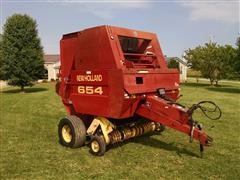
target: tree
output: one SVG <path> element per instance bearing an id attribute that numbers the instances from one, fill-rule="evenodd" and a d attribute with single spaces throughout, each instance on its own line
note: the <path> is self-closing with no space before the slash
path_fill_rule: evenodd
<path id="1" fill-rule="evenodd" d="M 231 79 L 232 79 L 238 76 L 236 70 L 236 65 L 237 49 L 232 47 L 231 45 L 226 45 L 222 46 L 219 46 L 219 53 L 222 58 L 222 66 L 223 64 L 222 71 L 222 78 Z"/>
<path id="2" fill-rule="evenodd" d="M 229 45 L 222 46 L 218 45 L 215 43 L 209 42 L 211 43 L 207 43 L 203 46 L 199 46 L 193 49 L 189 49 L 185 51 L 185 59 L 192 64 L 193 69 L 201 71 L 201 73 L 205 78 L 209 78 L 210 80 L 211 85 L 214 85 L 212 84 L 218 85 L 218 81 L 223 78 L 227 78 L 232 77 L 235 71 L 234 70 L 233 65 L 236 55 L 236 49 Z"/>
<path id="3" fill-rule="evenodd" d="M 3 53 L 1 71 L 3 80 L 7 80 L 8 84 L 21 87 L 21 90 L 23 90 L 25 86 L 33 86 L 34 82 L 43 76 L 44 74 L 43 49 L 40 42 L 40 38 L 38 36 L 37 26 L 36 21 L 29 16 L 28 15 L 14 14 L 6 20 L 6 22 L 4 26 L 4 30 L 2 38 L 2 47 Z"/>
<path id="4" fill-rule="evenodd" d="M 175 58 L 170 58 L 168 61 L 168 68 L 172 68 L 179 69 L 179 62 L 176 61 Z"/>
<path id="5" fill-rule="evenodd" d="M 234 68 L 239 78 L 240 74 L 240 37 L 238 37 L 237 40 L 236 44 L 237 46 L 237 53 L 234 64 Z"/>
<path id="6" fill-rule="evenodd" d="M 2 68 L 1 68 L 3 64 L 2 61 L 3 54 L 1 53 L 3 53 L 2 48 L 2 34 L 0 34 L 0 80 L 2 76 Z"/>

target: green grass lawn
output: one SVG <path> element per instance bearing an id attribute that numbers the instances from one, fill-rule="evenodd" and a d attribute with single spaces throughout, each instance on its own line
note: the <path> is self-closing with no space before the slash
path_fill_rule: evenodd
<path id="1" fill-rule="evenodd" d="M 57 128 L 58 120 L 66 114 L 60 99 L 55 93 L 54 88 L 54 84 L 39 84 L 30 89 L 27 89 L 25 93 L 21 93 L 15 88 L 7 88 L 3 90 L 0 95 L 0 170 L 0 179 L 232 179 L 240 179 L 240 113 L 240 84 L 228 83 L 222 84 L 222 87 L 211 87 L 205 82 L 197 84 L 189 82 L 181 87 L 183 96 L 180 102 L 186 105 L 190 105 L 202 100 L 211 100 L 217 103 L 221 108 L 223 112 L 221 120 L 216 121 L 208 120 L 199 113 L 195 116 L 204 124 L 204 128 L 214 139 L 214 145 L 205 149 L 204 159 L 199 158 L 199 142 L 189 143 L 189 138 L 185 135 L 168 128 L 160 135 L 145 136 L 137 138 L 107 151 L 103 157 L 98 157 L 92 156 L 89 152 L 89 148 L 85 146 L 79 149 L 72 149 L 61 146 L 58 142 Z"/>

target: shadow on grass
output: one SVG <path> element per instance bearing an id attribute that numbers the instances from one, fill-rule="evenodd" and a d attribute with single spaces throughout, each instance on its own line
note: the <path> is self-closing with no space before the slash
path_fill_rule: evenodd
<path id="1" fill-rule="evenodd" d="M 160 149 L 164 149 L 168 151 L 172 151 L 177 153 L 178 156 L 181 156 L 181 154 L 184 154 L 195 157 L 200 157 L 200 156 L 184 148 L 179 148 L 172 143 L 168 143 L 155 139 L 152 137 L 148 135 L 145 135 L 131 139 L 129 139 L 125 141 L 118 143 L 109 146 L 108 150 L 112 150 L 113 149 L 118 148 L 125 145 L 126 144 L 131 142 L 134 143 L 141 144 L 143 145 L 152 147 Z"/>
<path id="2" fill-rule="evenodd" d="M 144 136 L 140 137 L 136 140 L 133 142 L 136 143 L 152 147 L 157 148 L 159 148 L 164 149 L 168 151 L 172 151 L 176 152 L 180 157 L 182 153 L 183 154 L 184 154 L 195 157 L 200 157 L 200 156 L 184 148 L 178 148 L 178 147 L 173 144 L 175 143 L 167 143 L 154 138 L 150 136 L 146 137 L 148 136 Z"/>
<path id="3" fill-rule="evenodd" d="M 14 89 L 2 91 L 4 93 L 33 93 L 38 92 L 45 91 L 49 90 L 46 88 L 26 88 L 26 90 L 25 88 L 22 92 L 21 89 Z"/>
<path id="4" fill-rule="evenodd" d="M 210 85 L 206 83 L 184 83 L 180 85 L 183 85 L 181 86 L 192 87 L 209 87 Z"/>
<path id="5" fill-rule="evenodd" d="M 228 93 L 240 93 L 240 88 L 235 88 L 231 87 L 233 88 L 227 87 L 207 87 L 209 88 L 205 88 L 211 91 L 219 92 Z"/>

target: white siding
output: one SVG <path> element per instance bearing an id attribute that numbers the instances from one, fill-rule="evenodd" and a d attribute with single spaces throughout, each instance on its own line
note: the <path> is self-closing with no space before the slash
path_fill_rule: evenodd
<path id="1" fill-rule="evenodd" d="M 53 63 L 49 64 L 51 63 L 45 64 L 45 67 L 48 71 L 48 81 L 55 80 L 57 80 L 57 75 L 59 72 L 59 66 L 60 62 L 55 62 L 57 63 Z"/>
<path id="2" fill-rule="evenodd" d="M 180 81 L 182 82 L 186 82 L 187 80 L 187 66 L 181 63 L 179 63 L 180 75 Z"/>

